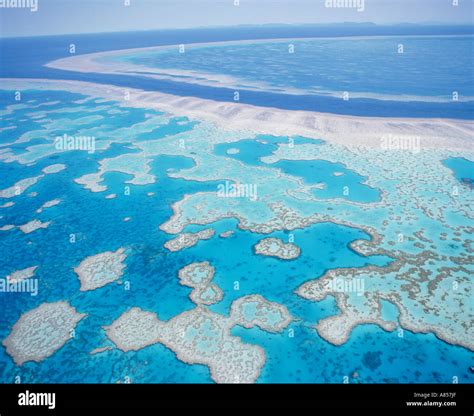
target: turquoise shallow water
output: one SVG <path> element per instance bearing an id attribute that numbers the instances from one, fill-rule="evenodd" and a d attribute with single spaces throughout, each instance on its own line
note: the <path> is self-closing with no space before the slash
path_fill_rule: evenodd
<path id="1" fill-rule="evenodd" d="M 230 157 L 240 161 L 248 165 L 259 166 L 264 166 L 261 160 L 262 157 L 269 156 L 278 148 L 278 144 L 291 144 L 295 145 L 311 143 L 317 144 L 323 142 L 299 136 L 294 136 L 290 138 L 267 135 L 258 135 L 253 139 L 245 139 L 232 143 L 223 143 L 215 146 L 214 151 L 218 156 Z M 231 153 L 232 149 L 235 153 Z M 238 153 L 234 151 L 238 149 Z"/>
<path id="2" fill-rule="evenodd" d="M 380 192 L 364 184 L 365 178 L 350 170 L 340 163 L 333 163 L 323 160 L 283 160 L 269 164 L 262 162 L 261 158 L 271 155 L 277 148 L 277 144 L 286 144 L 293 146 L 304 144 L 319 144 L 323 141 L 305 138 L 300 136 L 289 137 L 280 137 L 264 135 L 259 135 L 254 139 L 246 139 L 231 143 L 218 144 L 214 150 L 217 155 L 232 158 L 240 161 L 247 165 L 277 168 L 286 174 L 300 178 L 307 185 L 325 184 L 323 189 L 313 189 L 314 197 L 327 199 L 340 198 L 360 202 L 374 202 L 379 200 Z"/>
<path id="3" fill-rule="evenodd" d="M 152 159 L 151 173 L 157 177 L 157 183 L 131 187 L 130 196 L 123 192 L 130 175 L 112 171 L 104 176 L 109 193 L 118 194 L 115 199 L 105 199 L 104 194 L 91 192 L 74 183 L 74 179 L 97 170 L 99 160 L 137 151 L 129 148 L 130 142 L 122 141 L 96 153 L 70 152 L 41 157 L 35 164 L 21 165 L 16 162 L 1 165 L 0 189 L 6 188 L 23 178 L 38 175 L 44 167 L 57 163 L 64 163 L 68 169 L 56 174 L 48 175 L 15 199 L 15 206 L 1 210 L 1 224 L 23 224 L 33 218 L 53 222 L 48 228 L 26 235 L 18 230 L 0 233 L 0 277 L 33 265 L 40 265 L 36 276 L 41 284 L 38 296 L 1 294 L 0 299 L 0 339 L 4 339 L 21 314 L 43 303 L 66 299 L 88 317 L 77 325 L 76 338 L 41 363 L 28 362 L 20 368 L 15 365 L 4 349 L 0 347 L 0 382 L 13 382 L 17 375 L 25 382 L 114 382 L 129 377 L 135 382 L 212 382 L 206 366 L 184 364 L 168 349 L 160 345 L 151 346 L 137 352 L 122 353 L 116 349 L 92 356 L 88 352 L 100 346 L 109 345 L 102 328 L 132 306 L 155 311 L 163 321 L 194 307 L 188 297 L 191 289 L 180 285 L 177 277 L 179 269 L 192 262 L 209 261 L 216 269 L 214 281 L 224 292 L 224 299 L 210 309 L 227 316 L 232 301 L 244 295 L 257 293 L 272 301 L 284 304 L 297 319 L 282 334 L 271 334 L 255 329 L 234 328 L 233 333 L 247 342 L 261 345 L 268 358 L 258 382 L 343 382 L 346 375 L 354 382 L 449 382 L 454 375 L 462 382 L 474 381 L 467 370 L 473 355 L 463 348 L 451 346 L 430 335 L 417 335 L 406 332 L 402 340 L 396 333 L 386 333 L 378 327 L 364 326 L 357 328 L 347 345 L 335 347 L 322 340 L 311 326 L 320 319 L 338 312 L 331 298 L 319 303 L 308 302 L 295 295 L 294 290 L 305 281 L 320 276 L 329 268 L 388 264 L 390 259 L 383 256 L 362 257 L 349 248 L 349 242 L 369 236 L 359 230 L 324 222 L 293 233 L 294 241 L 302 249 L 299 259 L 286 261 L 254 255 L 253 246 L 265 236 L 237 229 L 235 220 L 225 219 L 210 225 L 217 231 L 214 237 L 187 250 L 171 253 L 162 247 L 169 237 L 157 227 L 172 215 L 171 204 L 190 194 L 202 191 L 216 191 L 217 182 L 201 182 L 169 178 L 168 173 L 194 167 L 192 159 L 180 156 L 157 156 Z M 39 130 L 32 141 L 9 146 L 15 155 L 22 155 L 30 144 L 48 144 L 52 138 L 41 133 L 41 118 L 31 118 L 38 111 L 48 111 L 46 117 L 61 122 L 52 134 L 76 133 L 78 128 L 68 127 L 71 122 L 87 115 L 89 122 L 81 124 L 82 131 L 94 131 L 99 139 L 107 137 L 120 127 L 130 127 L 160 113 L 149 110 L 120 108 L 121 116 L 111 113 L 118 105 L 91 100 L 78 105 L 75 101 L 85 97 L 63 92 L 28 91 L 29 106 L 4 117 L 5 127 L 16 126 L 1 133 L 0 146 L 31 130 Z M 128 255 L 123 280 L 130 282 L 130 291 L 122 285 L 111 284 L 91 292 L 80 292 L 78 279 L 73 270 L 85 257 L 124 246 Z M 335 171 L 341 172 L 351 180 L 360 197 L 377 198 L 379 194 L 363 185 L 363 178 L 343 166 L 320 160 L 312 167 L 304 163 L 275 165 L 290 175 L 298 176 L 309 184 L 323 179 L 338 188 Z M 263 136 L 215 147 L 215 155 L 236 158 L 248 166 L 264 166 L 259 158 L 271 154 L 277 143 L 288 142 L 288 137 Z M 137 133 L 136 140 L 149 140 L 190 131 L 196 124 L 182 118 L 174 118 L 148 132 Z M 61 199 L 62 203 L 39 214 L 34 211 L 45 202 L 55 198 Z M 6 91 L 0 94 L 2 111 L 10 102 Z M 218 233 L 233 229 L 236 233 L 228 239 L 219 238 Z M 320 197 L 333 198 L 332 187 L 318 192 Z M 58 102 L 46 108 L 30 108 L 45 101 Z M 275 232 L 270 235 L 288 241 L 289 233 Z M 239 154 L 227 155 L 228 147 L 241 149 Z M 189 225 L 185 231 L 198 231 L 204 227 Z M 293 138 L 296 144 L 308 143 L 306 138 Z M 77 241 L 72 244 L 68 239 L 74 233 Z M 37 196 L 27 196 L 31 192 L 37 192 Z M 235 282 L 239 282 L 239 290 L 235 290 Z"/>
<path id="4" fill-rule="evenodd" d="M 461 183 L 468 184 L 472 189 L 474 186 L 474 162 L 470 160 L 463 158 L 457 157 L 459 158 L 454 157 L 448 159 L 444 161 L 445 166 L 446 166 L 452 170 L 455 176 Z"/>

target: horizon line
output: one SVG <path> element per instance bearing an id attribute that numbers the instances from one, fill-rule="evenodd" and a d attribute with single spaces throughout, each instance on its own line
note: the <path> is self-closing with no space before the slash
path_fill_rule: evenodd
<path id="1" fill-rule="evenodd" d="M 474 33 L 474 27 L 468 23 L 451 22 L 453 23 L 435 22 L 418 22 L 414 23 L 410 22 L 388 23 L 362 22 L 345 21 L 343 22 L 317 23 L 275 23 L 253 24 L 225 25 L 199 26 L 180 27 L 172 28 L 134 29 L 129 29 L 117 31 L 78 32 L 32 35 L 23 35 L 5 36 L 0 33 L 0 39 L 32 38 L 45 37 L 58 37 L 63 36 L 88 35 L 129 33 L 150 32 L 182 31 L 191 30 L 220 29 L 243 28 L 281 27 L 286 27 L 290 26 L 294 27 L 327 26 L 341 26 L 345 25 L 362 26 L 395 27 L 399 26 L 424 27 L 466 27 L 471 28 L 472 33 Z"/>

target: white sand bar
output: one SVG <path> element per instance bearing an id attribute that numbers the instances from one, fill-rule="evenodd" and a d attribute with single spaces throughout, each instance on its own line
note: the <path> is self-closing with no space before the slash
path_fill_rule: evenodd
<path id="1" fill-rule="evenodd" d="M 322 138 L 326 141 L 351 146 L 381 149 L 388 138 L 418 137 L 422 149 L 439 148 L 458 150 L 472 150 L 474 146 L 472 139 L 474 132 L 474 122 L 466 120 L 459 120 L 435 118 L 411 118 L 365 117 L 340 115 L 307 111 L 297 111 L 249 105 L 231 102 L 222 102 L 192 97 L 182 97 L 156 92 L 147 92 L 142 90 L 74 81 L 56 81 L 33 79 L 27 81 L 18 79 L 4 79 L 4 88 L 24 88 L 31 87 L 39 89 L 64 90 L 118 101 L 129 107 L 150 108 L 193 119 L 211 121 L 224 130 L 250 131 L 256 133 L 279 135 L 299 135 Z M 81 67 L 76 60 L 70 70 L 81 71 Z M 130 100 L 125 100 L 125 92 L 130 93 Z"/>

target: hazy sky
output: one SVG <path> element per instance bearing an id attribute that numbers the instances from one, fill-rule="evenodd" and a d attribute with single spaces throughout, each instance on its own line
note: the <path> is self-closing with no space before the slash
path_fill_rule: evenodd
<path id="1" fill-rule="evenodd" d="M 0 0 L 0 32 L 1 36 L 28 36 L 52 34 L 101 32 L 212 26 L 250 24 L 283 23 L 326 23 L 350 21 L 355 22 L 371 22 L 385 24 L 405 22 L 473 23 L 474 0 L 460 0 L 457 7 L 452 4 L 454 0 L 336 0 L 356 3 L 364 2 L 364 11 L 358 11 L 353 8 L 325 8 L 326 0 Z M 37 3 L 38 10 L 34 12 L 28 9 L 1 7 L 12 1 Z M 233 1 L 239 1 L 241 5 L 235 6 Z"/>

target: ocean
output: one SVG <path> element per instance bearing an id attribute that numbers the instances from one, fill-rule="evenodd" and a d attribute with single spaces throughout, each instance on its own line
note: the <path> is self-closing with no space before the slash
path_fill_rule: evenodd
<path id="1" fill-rule="evenodd" d="M 219 101 L 233 101 L 235 89 L 134 76 L 75 73 L 48 68 L 42 66 L 51 61 L 69 56 L 69 45 L 75 44 L 76 55 L 122 49 L 226 41 L 240 41 L 287 38 L 296 46 L 296 54 L 289 55 L 287 46 L 280 48 L 273 43 L 268 51 L 276 62 L 263 71 L 251 72 L 256 65 L 245 49 L 252 46 L 239 45 L 234 55 L 235 63 L 230 58 L 213 73 L 226 69 L 226 75 L 235 72 L 245 80 L 269 82 L 278 92 L 266 90 L 245 90 L 240 97 L 241 103 L 295 110 L 306 110 L 348 115 L 388 117 L 413 117 L 471 119 L 474 109 L 472 86 L 473 30 L 468 26 L 375 26 L 363 25 L 274 26 L 152 31 L 22 38 L 0 38 L 1 77 L 78 80 L 158 91 L 180 96 L 191 96 Z M 205 48 L 211 54 L 192 59 L 197 52 L 188 53 L 187 65 L 192 69 L 204 69 L 213 72 L 212 68 L 199 66 L 199 61 L 213 65 L 219 57 L 220 49 Z M 351 98 L 341 106 L 340 84 L 350 85 L 354 93 L 371 93 L 375 96 Z M 351 40 L 340 39 L 336 43 L 321 39 L 316 42 L 299 38 L 334 37 L 391 36 L 383 39 Z M 282 94 L 281 85 L 272 85 L 272 70 L 287 87 L 299 87 L 298 94 Z M 375 99 L 404 94 L 404 87 L 423 101 Z M 459 42 L 445 37 L 438 43 L 439 35 L 460 36 Z M 291 77 L 284 77 L 281 71 L 285 64 L 292 73 Z M 406 43 L 405 54 L 394 53 L 400 44 Z M 443 102 L 430 102 L 427 98 L 441 96 Z M 175 66 L 171 54 L 163 64 Z M 308 89 L 322 90 L 324 94 L 308 94 Z M 302 52 L 306 47 L 311 50 L 300 62 Z M 451 100 L 453 92 L 459 92 L 459 101 Z M 261 45 L 256 60 L 266 50 Z M 243 68 L 239 53 L 246 57 Z M 282 55 L 288 58 L 278 67 Z M 425 40 L 419 36 L 435 36 Z M 444 65 L 436 65 L 442 57 Z M 274 53 L 271 47 L 279 49 L 279 53 Z M 345 51 L 344 60 L 339 52 Z M 421 77 L 427 72 L 428 78 Z"/>
<path id="2" fill-rule="evenodd" d="M 40 292 L 0 296 L 0 339 L 5 339 L 21 314 L 45 302 L 68 300 L 78 311 L 89 314 L 79 324 L 72 339 L 47 359 L 17 366 L 4 348 L 0 348 L 0 381 L 6 383 L 116 383 L 209 383 L 213 381 L 207 365 L 185 363 L 161 343 L 125 353 L 115 348 L 102 329 L 133 306 L 155 312 L 163 322 L 195 307 L 189 298 L 191 289 L 178 283 L 178 270 L 191 263 L 209 261 L 217 270 L 212 281 L 224 291 L 223 299 L 208 309 L 226 317 L 234 300 L 255 293 L 286 306 L 295 319 L 286 329 L 278 333 L 235 325 L 230 332 L 245 343 L 262 346 L 267 359 L 257 383 L 429 383 L 474 382 L 474 374 L 468 370 L 474 356 L 469 349 L 446 342 L 433 334 L 406 330 L 389 332 L 372 323 L 357 325 L 346 343 L 336 346 L 322 338 L 314 328 L 316 322 L 340 313 L 333 295 L 317 303 L 296 295 L 295 290 L 308 280 L 321 278 L 330 269 L 388 267 L 394 260 L 388 252 L 363 255 L 350 244 L 357 240 L 369 241 L 372 237 L 362 229 L 326 220 L 304 227 L 260 233 L 237 227 L 237 217 L 224 215 L 208 224 L 200 224 L 191 217 L 201 204 L 216 213 L 237 212 L 250 223 L 270 219 L 270 203 L 280 203 L 303 214 L 338 215 L 349 222 L 357 218 L 386 233 L 391 244 L 406 226 L 412 233 L 422 226 L 438 247 L 453 256 L 464 256 L 462 241 L 454 241 L 448 250 L 439 235 L 446 223 L 431 216 L 423 217 L 410 189 L 419 185 L 428 195 L 417 194 L 421 205 L 454 204 L 445 192 L 452 184 L 441 163 L 428 168 L 411 155 L 401 158 L 387 154 L 386 166 L 380 153 L 350 154 L 318 137 L 231 134 L 197 121 L 65 91 L 24 88 L 21 103 L 13 101 L 14 92 L 3 79 L 0 94 L 0 189 L 7 189 L 25 178 L 42 177 L 22 193 L 0 201 L 16 203 L 0 209 L 0 225 L 22 225 L 36 217 L 51 225 L 27 234 L 17 228 L 0 232 L 0 278 L 37 264 Z M 123 59 L 153 68 L 183 69 L 210 74 L 232 73 L 242 86 L 241 102 L 290 110 L 299 109 L 379 117 L 412 117 L 473 119 L 474 85 L 472 80 L 473 46 L 472 28 L 452 28 L 453 37 L 439 37 L 441 28 L 370 28 L 331 29 L 263 27 L 259 29 L 243 28 L 4 39 L 0 41 L 1 77 L 75 80 L 116 85 L 231 102 L 234 89 L 136 76 L 76 73 L 44 68 L 45 63 L 64 57 L 71 41 L 80 54 L 127 48 L 231 40 L 244 40 L 293 36 L 296 54 L 307 49 L 305 58 L 288 59 L 287 42 L 253 43 L 192 49 L 185 65 L 169 50 L 158 55 L 134 54 Z M 172 237 L 159 228 L 174 215 L 172 205 L 189 195 L 211 194 L 225 180 L 259 184 L 261 201 L 202 199 L 185 207 L 185 233 L 213 227 L 215 236 L 183 251 L 170 252 L 162 246 Z M 73 269 L 86 257 L 122 247 L 126 248 L 126 270 L 120 285 L 115 283 L 84 293 Z M 262 238 L 273 237 L 286 241 L 291 237 L 301 250 L 301 256 L 291 261 L 256 255 L 253 248 Z M 472 179 L 472 161 L 432 153 L 433 164 L 440 158 L 455 174 L 465 204 L 471 197 L 465 188 L 466 178 Z M 94 136 L 97 147 L 94 152 L 57 150 L 51 143 L 55 136 Z M 380 205 L 384 192 L 396 193 L 399 175 L 407 174 L 405 163 L 420 175 L 402 193 L 398 205 Z M 106 192 L 93 192 L 75 180 L 104 168 L 99 183 L 107 187 Z M 456 204 L 448 214 L 461 221 L 460 228 L 451 227 L 449 237 L 467 240 L 466 219 Z M 380 305 L 382 318 L 396 322 L 400 310 L 384 298 Z M 353 91 L 370 93 L 370 97 L 351 98 L 347 103 L 338 98 L 341 83 Z M 55 174 L 42 175 L 43 168 L 60 163 L 67 168 Z M 133 180 L 145 172 L 156 180 L 133 185 Z M 39 213 L 37 209 L 55 198 L 62 202 Z M 448 98 L 454 89 L 467 99 L 454 102 Z M 345 38 L 300 40 L 339 33 Z M 405 47 L 403 58 L 393 52 L 401 41 Z M 407 239 L 406 256 L 419 249 Z M 111 349 L 91 356 L 91 351 L 104 345 Z M 229 239 L 218 236 L 229 229 L 235 232 Z M 399 98 L 408 95 L 418 97 L 418 102 Z M 221 53 L 231 56 L 219 66 Z M 393 167 L 394 177 L 381 176 Z M 358 36 L 381 35 L 376 40 Z M 443 196 L 431 186 L 442 186 Z M 412 292 L 400 295 L 410 301 Z M 254 71 L 264 61 L 263 71 Z M 284 66 L 287 78 L 280 78 Z M 396 215 L 406 215 L 405 223 Z"/>

